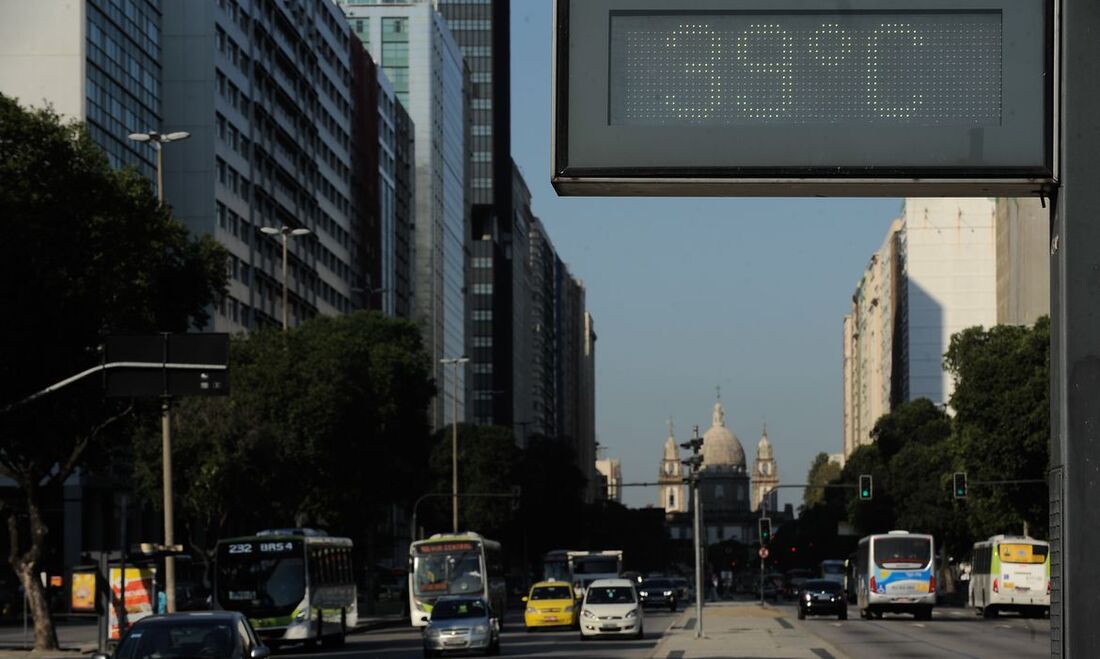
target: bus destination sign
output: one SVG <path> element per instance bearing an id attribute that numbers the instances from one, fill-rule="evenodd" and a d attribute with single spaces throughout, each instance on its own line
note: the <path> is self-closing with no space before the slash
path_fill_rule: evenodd
<path id="1" fill-rule="evenodd" d="M 1052 9 L 1048 0 L 824 0 L 556 0 L 555 115 L 553 183 L 560 194 L 881 195 L 936 193 L 983 195 L 994 193 L 1043 194 L 1055 184 Z"/>
<path id="2" fill-rule="evenodd" d="M 416 546 L 418 553 L 423 554 L 450 553 L 476 550 L 476 544 L 472 542 L 441 542 L 439 543 L 429 543 Z"/>

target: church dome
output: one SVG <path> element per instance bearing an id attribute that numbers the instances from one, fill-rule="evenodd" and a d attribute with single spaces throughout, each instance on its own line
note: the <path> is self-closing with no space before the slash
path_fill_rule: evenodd
<path id="1" fill-rule="evenodd" d="M 724 412 L 720 402 L 715 404 L 712 427 L 705 432 L 703 439 L 703 461 L 704 467 L 738 468 L 745 469 L 745 454 L 739 441 L 725 425 Z"/>

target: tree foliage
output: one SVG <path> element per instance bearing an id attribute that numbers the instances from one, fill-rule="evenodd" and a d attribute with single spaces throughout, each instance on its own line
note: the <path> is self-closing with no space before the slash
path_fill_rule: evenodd
<path id="1" fill-rule="evenodd" d="M 841 467 L 837 464 L 830 461 L 828 454 L 822 452 L 817 455 L 812 463 L 807 476 L 807 484 L 821 486 L 832 483 L 840 477 Z M 807 487 L 803 495 L 803 505 L 808 508 L 825 501 L 825 489 L 820 487 Z"/>
<path id="2" fill-rule="evenodd" d="M 954 435 L 959 469 L 967 472 L 969 481 L 1023 480 L 1046 480 L 1049 469 L 1050 419 L 1049 317 L 1043 317 L 1032 327 L 996 326 L 989 329 L 971 328 L 954 335 L 944 359 L 944 366 L 957 380 L 950 404 L 956 412 Z M 1005 485 L 971 487 L 968 500 L 970 525 L 980 539 L 997 533 L 1022 532 L 1025 525 L 1034 536 L 1045 537 L 1048 526 L 1048 494 L 1045 484 Z"/>
<path id="3" fill-rule="evenodd" d="M 208 319 L 206 310 L 225 289 L 225 251 L 208 237 L 195 240 L 152 196 L 149 182 L 132 170 L 113 171 L 102 152 L 79 124 L 64 124 L 52 110 L 24 110 L 11 98 L 0 95 L 0 226 L 0 277 L 5 321 L 0 329 L 0 406 L 11 405 L 33 393 L 99 363 L 97 348 L 106 334 L 140 334 L 202 327 Z M 40 512 L 43 494 L 56 488 L 98 448 L 95 439 L 118 430 L 118 421 L 128 417 L 128 404 L 104 400 L 93 378 L 0 414 L 0 472 L 19 485 L 19 495 L 1 502 L 12 542 L 8 558 L 27 590 L 35 621 L 36 649 L 56 648 L 56 639 L 37 577 L 47 529 Z"/>
<path id="4" fill-rule="evenodd" d="M 251 533 L 263 527 L 312 525 L 350 536 L 363 544 L 381 513 L 393 503 L 407 504 L 426 487 L 428 449 L 427 406 L 434 391 L 429 372 L 429 360 L 415 325 L 373 312 L 357 312 L 343 317 L 315 319 L 289 331 L 263 330 L 232 339 L 230 362 L 230 396 L 222 399 L 193 399 L 182 402 L 175 413 L 175 479 L 181 521 L 193 550 L 209 557 L 218 538 L 229 533 Z M 159 435 L 146 431 L 136 440 L 138 480 L 149 501 L 159 506 Z"/>

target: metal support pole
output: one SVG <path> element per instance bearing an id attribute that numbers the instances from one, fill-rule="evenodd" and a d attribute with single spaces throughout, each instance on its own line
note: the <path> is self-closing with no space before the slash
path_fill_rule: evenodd
<path id="1" fill-rule="evenodd" d="M 118 616 L 120 636 L 125 633 L 128 627 L 126 585 L 126 572 L 128 536 L 127 524 L 128 510 L 128 499 L 126 494 L 122 494 L 120 498 L 120 605 Z"/>
<path id="2" fill-rule="evenodd" d="M 289 325 L 288 317 L 288 230 L 284 226 L 282 234 L 282 273 L 283 285 L 282 308 L 282 316 L 283 330 L 286 331 Z"/>
<path id="3" fill-rule="evenodd" d="M 157 154 L 157 190 L 158 206 L 163 206 L 164 196 L 163 191 L 164 187 L 163 182 L 163 144 L 154 140 L 155 149 Z"/>
<path id="4" fill-rule="evenodd" d="M 1100 86 L 1096 83 L 1100 56 L 1100 4 L 1092 0 L 1059 0 L 1061 14 L 1054 17 L 1061 36 L 1061 49 L 1055 61 L 1060 61 L 1060 92 L 1055 99 L 1061 187 L 1052 205 L 1051 256 L 1051 414 L 1050 491 L 1051 595 L 1051 656 L 1078 659 L 1095 656 L 1100 644 L 1100 626 L 1095 623 L 1096 584 L 1100 582 L 1100 566 L 1095 559 L 1095 549 L 1100 543 L 1100 486 L 1095 469 L 1100 460 L 1100 315 L 1100 224 L 1096 215 L 1100 205 L 1100 122 Z"/>
<path id="5" fill-rule="evenodd" d="M 162 402 L 162 454 L 163 484 L 164 524 L 164 545 L 170 549 L 174 544 L 174 519 L 172 473 L 170 398 L 165 397 Z M 167 602 L 167 612 L 172 613 L 176 612 L 175 581 L 175 567 L 174 556 L 167 554 L 164 559 L 165 567 L 165 586 Z"/>
<path id="6" fill-rule="evenodd" d="M 694 516 L 693 520 L 695 544 L 696 602 L 696 615 L 697 621 L 695 638 L 703 638 L 703 616 L 702 612 L 703 604 L 703 576 L 702 555 L 705 544 L 701 534 L 702 530 L 701 519 L 702 515 L 698 473 L 692 476 L 692 483 L 694 510 Z"/>
<path id="7" fill-rule="evenodd" d="M 453 408 L 452 431 L 452 496 L 453 532 L 457 534 L 459 525 L 458 494 L 458 430 L 457 426 L 458 418 L 457 391 L 457 381 L 458 363 L 455 362 L 452 377 L 453 384 L 452 391 Z"/>

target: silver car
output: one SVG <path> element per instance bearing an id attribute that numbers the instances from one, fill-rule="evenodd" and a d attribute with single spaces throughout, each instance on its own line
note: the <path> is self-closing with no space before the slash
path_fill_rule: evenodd
<path id="1" fill-rule="evenodd" d="M 438 599 L 432 609 L 429 621 L 423 632 L 424 657 L 433 657 L 449 651 L 467 652 L 481 650 L 487 655 L 497 655 L 500 649 L 500 623 L 496 614 L 483 598 L 475 596 L 448 596 Z"/>

